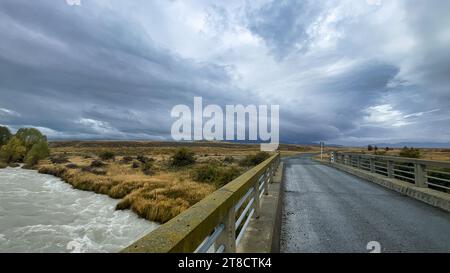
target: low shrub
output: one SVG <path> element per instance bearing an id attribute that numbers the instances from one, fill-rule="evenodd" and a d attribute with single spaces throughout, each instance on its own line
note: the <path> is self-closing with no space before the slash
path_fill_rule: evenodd
<path id="1" fill-rule="evenodd" d="M 73 163 L 68 163 L 70 164 L 66 164 L 65 167 L 71 169 L 77 169 L 79 166 L 78 165 Z"/>
<path id="2" fill-rule="evenodd" d="M 105 175 L 107 174 L 107 170 L 102 168 L 93 168 L 89 171 L 92 173 L 98 175 Z"/>
<path id="3" fill-rule="evenodd" d="M 171 165 L 175 167 L 181 167 L 191 165 L 195 163 L 195 161 L 194 152 L 184 147 L 176 150 L 174 154 L 171 159 Z"/>
<path id="4" fill-rule="evenodd" d="M 0 169 L 6 168 L 8 165 L 9 164 L 3 163 L 5 162 L 0 162 Z"/>
<path id="5" fill-rule="evenodd" d="M 103 162 L 99 160 L 95 160 L 91 162 L 90 167 L 92 167 L 97 168 L 106 166 L 107 165 Z"/>
<path id="6" fill-rule="evenodd" d="M 147 157 L 143 155 L 138 155 L 136 159 L 140 162 L 143 163 L 148 163 L 146 162 L 154 161 L 154 159 Z"/>
<path id="7" fill-rule="evenodd" d="M 400 157 L 413 158 L 420 158 L 421 156 L 420 150 L 419 149 L 409 148 L 405 146 L 400 152 L 399 155 Z"/>
<path id="8" fill-rule="evenodd" d="M 154 167 L 152 162 L 147 162 L 142 164 L 141 165 L 141 171 L 146 175 L 151 175 L 155 174 L 155 172 Z"/>
<path id="9" fill-rule="evenodd" d="M 130 156 L 126 156 L 122 158 L 121 163 L 126 164 L 128 164 L 133 161 L 133 158 Z"/>
<path id="10" fill-rule="evenodd" d="M 89 172 L 96 175 L 105 175 L 107 174 L 107 170 L 106 169 L 101 167 L 86 166 L 81 169 L 84 172 Z"/>
<path id="11" fill-rule="evenodd" d="M 251 166 L 255 166 L 261 163 L 270 157 L 270 154 L 266 152 L 258 152 L 257 154 L 251 155 L 247 155 L 240 163 L 241 166 L 245 166 L 247 167 Z"/>
<path id="12" fill-rule="evenodd" d="M 141 163 L 138 161 L 133 161 L 132 166 L 133 169 L 136 169 L 140 167 Z"/>
<path id="13" fill-rule="evenodd" d="M 109 151 L 104 151 L 99 154 L 99 158 L 102 160 L 115 160 L 115 154 L 113 152 Z"/>
<path id="14" fill-rule="evenodd" d="M 234 166 L 230 167 L 223 167 L 216 164 L 203 164 L 205 165 L 200 165 L 196 167 L 192 170 L 191 176 L 194 181 L 205 183 L 209 183 L 214 184 L 218 188 L 219 188 L 231 181 L 240 175 L 241 171 L 240 169 Z"/>
<path id="15" fill-rule="evenodd" d="M 234 162 L 234 158 L 231 156 L 226 156 L 223 160 L 224 163 L 226 163 L 230 164 Z"/>
<path id="16" fill-rule="evenodd" d="M 66 156 L 62 154 L 58 154 L 50 156 L 50 161 L 54 164 L 61 164 L 68 163 L 70 162 Z"/>

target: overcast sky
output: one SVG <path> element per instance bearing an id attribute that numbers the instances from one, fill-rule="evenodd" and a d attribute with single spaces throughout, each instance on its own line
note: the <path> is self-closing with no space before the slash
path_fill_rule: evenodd
<path id="1" fill-rule="evenodd" d="M 280 104 L 280 137 L 282 141 L 307 143 L 324 140 L 330 143 L 357 144 L 388 142 L 450 142 L 450 1 L 372 0 L 233 1 L 105 0 L 81 0 L 81 6 L 69 6 L 65 0 L 0 0 L 0 123 L 14 129 L 26 126 L 38 127 L 51 138 L 154 139 L 170 139 L 170 129 L 174 119 L 170 117 L 170 108 L 179 103 L 193 105 L 193 96 L 202 96 L 205 104 Z"/>

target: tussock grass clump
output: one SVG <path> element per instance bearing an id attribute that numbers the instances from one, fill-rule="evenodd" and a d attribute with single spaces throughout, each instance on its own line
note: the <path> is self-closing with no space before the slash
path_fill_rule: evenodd
<path id="1" fill-rule="evenodd" d="M 41 167 L 40 167 L 38 171 L 39 173 L 52 175 L 61 178 L 63 178 L 67 171 L 67 169 L 62 166 L 56 165 L 45 165 Z"/>
<path id="2" fill-rule="evenodd" d="M 109 192 L 109 196 L 116 199 L 120 199 L 131 193 L 133 191 L 143 187 L 144 183 L 140 181 L 126 181 L 122 183 L 120 183 L 112 187 Z"/>
<path id="3" fill-rule="evenodd" d="M 168 181 L 164 183 L 158 182 L 145 184 L 145 186 L 129 194 L 117 205 L 116 209 L 130 209 L 141 217 L 161 223 L 165 223 L 174 217 L 199 201 L 214 190 L 214 187 L 202 185 L 203 184 L 192 182 L 186 182 L 180 183 Z"/>
<path id="4" fill-rule="evenodd" d="M 107 170 L 104 168 L 99 168 L 87 166 L 86 166 L 82 168 L 82 171 L 87 172 L 88 172 L 98 175 L 105 175 L 107 174 Z"/>
<path id="5" fill-rule="evenodd" d="M 48 174 L 58 177 L 70 184 L 75 188 L 81 190 L 88 191 L 92 191 L 96 193 L 109 194 L 109 190 L 120 182 L 115 181 L 110 178 L 102 177 L 92 173 L 87 173 L 77 170 L 69 169 L 63 166 L 55 165 L 47 165 L 40 167 L 38 171 L 41 173 Z"/>

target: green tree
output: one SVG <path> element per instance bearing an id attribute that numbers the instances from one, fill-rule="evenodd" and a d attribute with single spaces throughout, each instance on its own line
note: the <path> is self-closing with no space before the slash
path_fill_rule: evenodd
<path id="1" fill-rule="evenodd" d="M 34 144 L 41 142 L 47 142 L 47 139 L 45 135 L 44 135 L 38 130 L 34 128 L 22 128 L 17 131 L 17 132 L 15 136 L 19 139 L 21 140 L 27 151 L 27 152 L 30 151 Z"/>
<path id="2" fill-rule="evenodd" d="M 0 147 L 7 144 L 11 138 L 12 136 L 11 132 L 10 131 L 7 127 L 1 126 L 0 127 Z"/>
<path id="3" fill-rule="evenodd" d="M 44 159 L 49 156 L 50 152 L 47 141 L 41 141 L 39 142 L 34 144 L 30 150 L 27 154 L 25 158 L 25 162 L 28 166 L 32 166 L 36 165 L 39 161 L 40 160 Z"/>
<path id="4" fill-rule="evenodd" d="M 9 163 L 17 162 L 22 161 L 26 154 L 26 147 L 25 147 L 20 139 L 16 137 L 12 137 L 9 142 L 1 148 L 0 153 L 0 159 L 5 162 Z"/>

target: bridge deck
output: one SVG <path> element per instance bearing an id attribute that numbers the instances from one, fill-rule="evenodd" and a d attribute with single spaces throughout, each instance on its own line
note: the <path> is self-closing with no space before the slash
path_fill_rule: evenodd
<path id="1" fill-rule="evenodd" d="M 383 252 L 450 252 L 450 214 L 408 197 L 399 194 L 372 183 L 315 162 L 307 155 L 285 159 L 285 181 L 282 228 L 281 233 L 281 252 L 369 252 L 366 248 L 369 241 L 376 241 L 380 243 Z"/>

